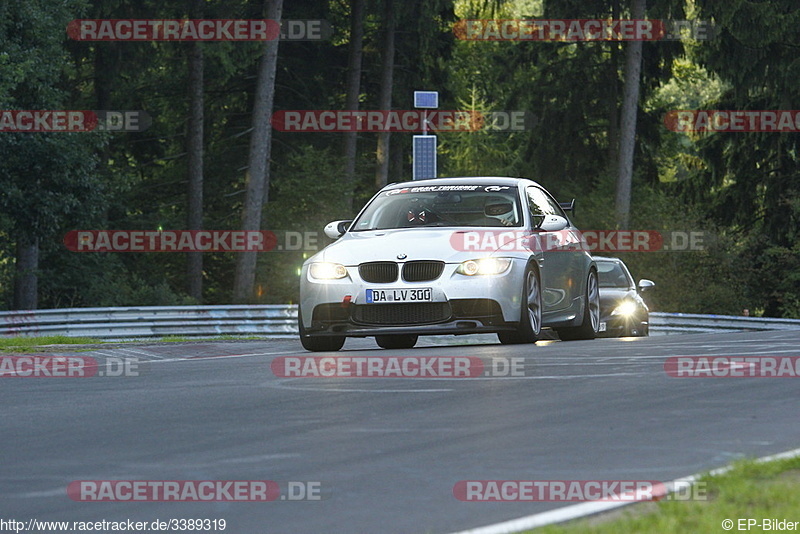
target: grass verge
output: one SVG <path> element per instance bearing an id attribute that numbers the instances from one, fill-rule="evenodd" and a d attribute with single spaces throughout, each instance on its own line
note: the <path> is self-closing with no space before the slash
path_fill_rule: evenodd
<path id="1" fill-rule="evenodd" d="M 53 345 L 81 345 L 103 343 L 101 340 L 87 337 L 71 337 L 58 335 L 57 336 L 25 337 L 0 338 L 0 352 L 32 352 L 41 350 L 42 346 Z"/>
<path id="2" fill-rule="evenodd" d="M 268 339 L 269 337 L 248 335 L 239 336 L 233 335 L 223 335 L 211 337 L 169 336 L 158 338 L 146 338 L 128 341 L 108 341 L 87 337 L 72 337 L 57 335 L 55 336 L 26 337 L 0 338 L 0 353 L 16 353 L 39 352 L 46 348 L 51 349 L 50 345 L 81 345 L 104 344 L 148 343 L 175 343 L 221 341 L 247 341 Z"/>
<path id="3" fill-rule="evenodd" d="M 670 500 L 635 504 L 610 513 L 586 518 L 559 525 L 552 525 L 525 532 L 540 534 L 586 534 L 639 533 L 644 534 L 725 532 L 730 531 L 800 531 L 800 457 L 765 462 L 745 460 L 735 462 L 731 470 L 721 474 L 701 478 L 698 488 L 702 490 L 705 483 L 705 501 L 700 490 L 697 500 Z M 765 520 L 787 521 L 783 526 Z M 726 519 L 733 522 L 726 525 L 732 527 L 725 530 L 723 523 Z M 748 524 L 748 518 L 757 522 Z"/>

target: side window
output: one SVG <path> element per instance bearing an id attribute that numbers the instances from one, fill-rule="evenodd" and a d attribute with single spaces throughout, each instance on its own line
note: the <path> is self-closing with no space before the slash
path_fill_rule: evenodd
<path id="1" fill-rule="evenodd" d="M 527 192 L 532 221 L 535 226 L 540 223 L 543 217 L 547 215 L 557 215 L 567 218 L 565 214 L 557 202 L 556 202 L 546 193 L 541 189 L 535 186 L 527 187 Z"/>

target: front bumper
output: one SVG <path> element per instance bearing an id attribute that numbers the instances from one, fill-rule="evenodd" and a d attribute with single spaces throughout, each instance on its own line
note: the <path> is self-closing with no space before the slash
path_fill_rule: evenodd
<path id="1" fill-rule="evenodd" d="M 649 328 L 648 320 L 639 316 L 605 315 L 600 318 L 600 326 L 601 330 L 597 333 L 597 337 L 620 337 L 632 335 L 643 335 L 643 332 L 647 332 Z M 605 329 L 602 328 L 605 324 Z"/>
<path id="2" fill-rule="evenodd" d="M 417 334 L 422 335 L 449 334 L 490 333 L 516 329 L 521 315 L 522 289 L 525 263 L 515 259 L 507 271 L 498 275 L 484 275 L 468 276 L 457 273 L 458 264 L 446 264 L 440 277 L 433 281 L 417 282 L 368 283 L 360 278 L 357 266 L 347 266 L 348 276 L 339 280 L 317 280 L 309 276 L 307 265 L 302 271 L 300 308 L 305 332 L 311 335 L 327 335 L 357 337 L 396 334 Z M 366 303 L 366 289 L 404 290 L 431 288 L 431 302 L 405 303 Z"/>

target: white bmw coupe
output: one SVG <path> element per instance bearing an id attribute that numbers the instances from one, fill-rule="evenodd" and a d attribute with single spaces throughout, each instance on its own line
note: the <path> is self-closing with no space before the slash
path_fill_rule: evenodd
<path id="1" fill-rule="evenodd" d="M 392 184 L 379 191 L 352 221 L 335 221 L 326 226 L 325 234 L 337 240 L 307 260 L 301 270 L 299 329 L 302 346 L 309 351 L 335 351 L 341 349 L 346 337 L 375 336 L 378 346 L 396 349 L 414 347 L 419 335 L 496 333 L 503 344 L 535 343 L 543 326 L 555 329 L 562 340 L 595 338 L 599 325 L 599 297 L 597 269 L 579 230 L 573 226 L 566 212 L 575 204 L 561 205 L 542 187 L 529 179 L 500 177 L 471 177 L 467 178 L 444 178 Z"/>

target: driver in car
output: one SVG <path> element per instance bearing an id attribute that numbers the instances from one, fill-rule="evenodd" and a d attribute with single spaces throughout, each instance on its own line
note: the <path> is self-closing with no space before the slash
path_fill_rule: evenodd
<path id="1" fill-rule="evenodd" d="M 515 226 L 517 222 L 517 219 L 515 215 L 514 204 L 507 199 L 495 197 L 487 200 L 484 206 L 484 213 L 487 218 L 497 221 L 503 226 Z"/>

